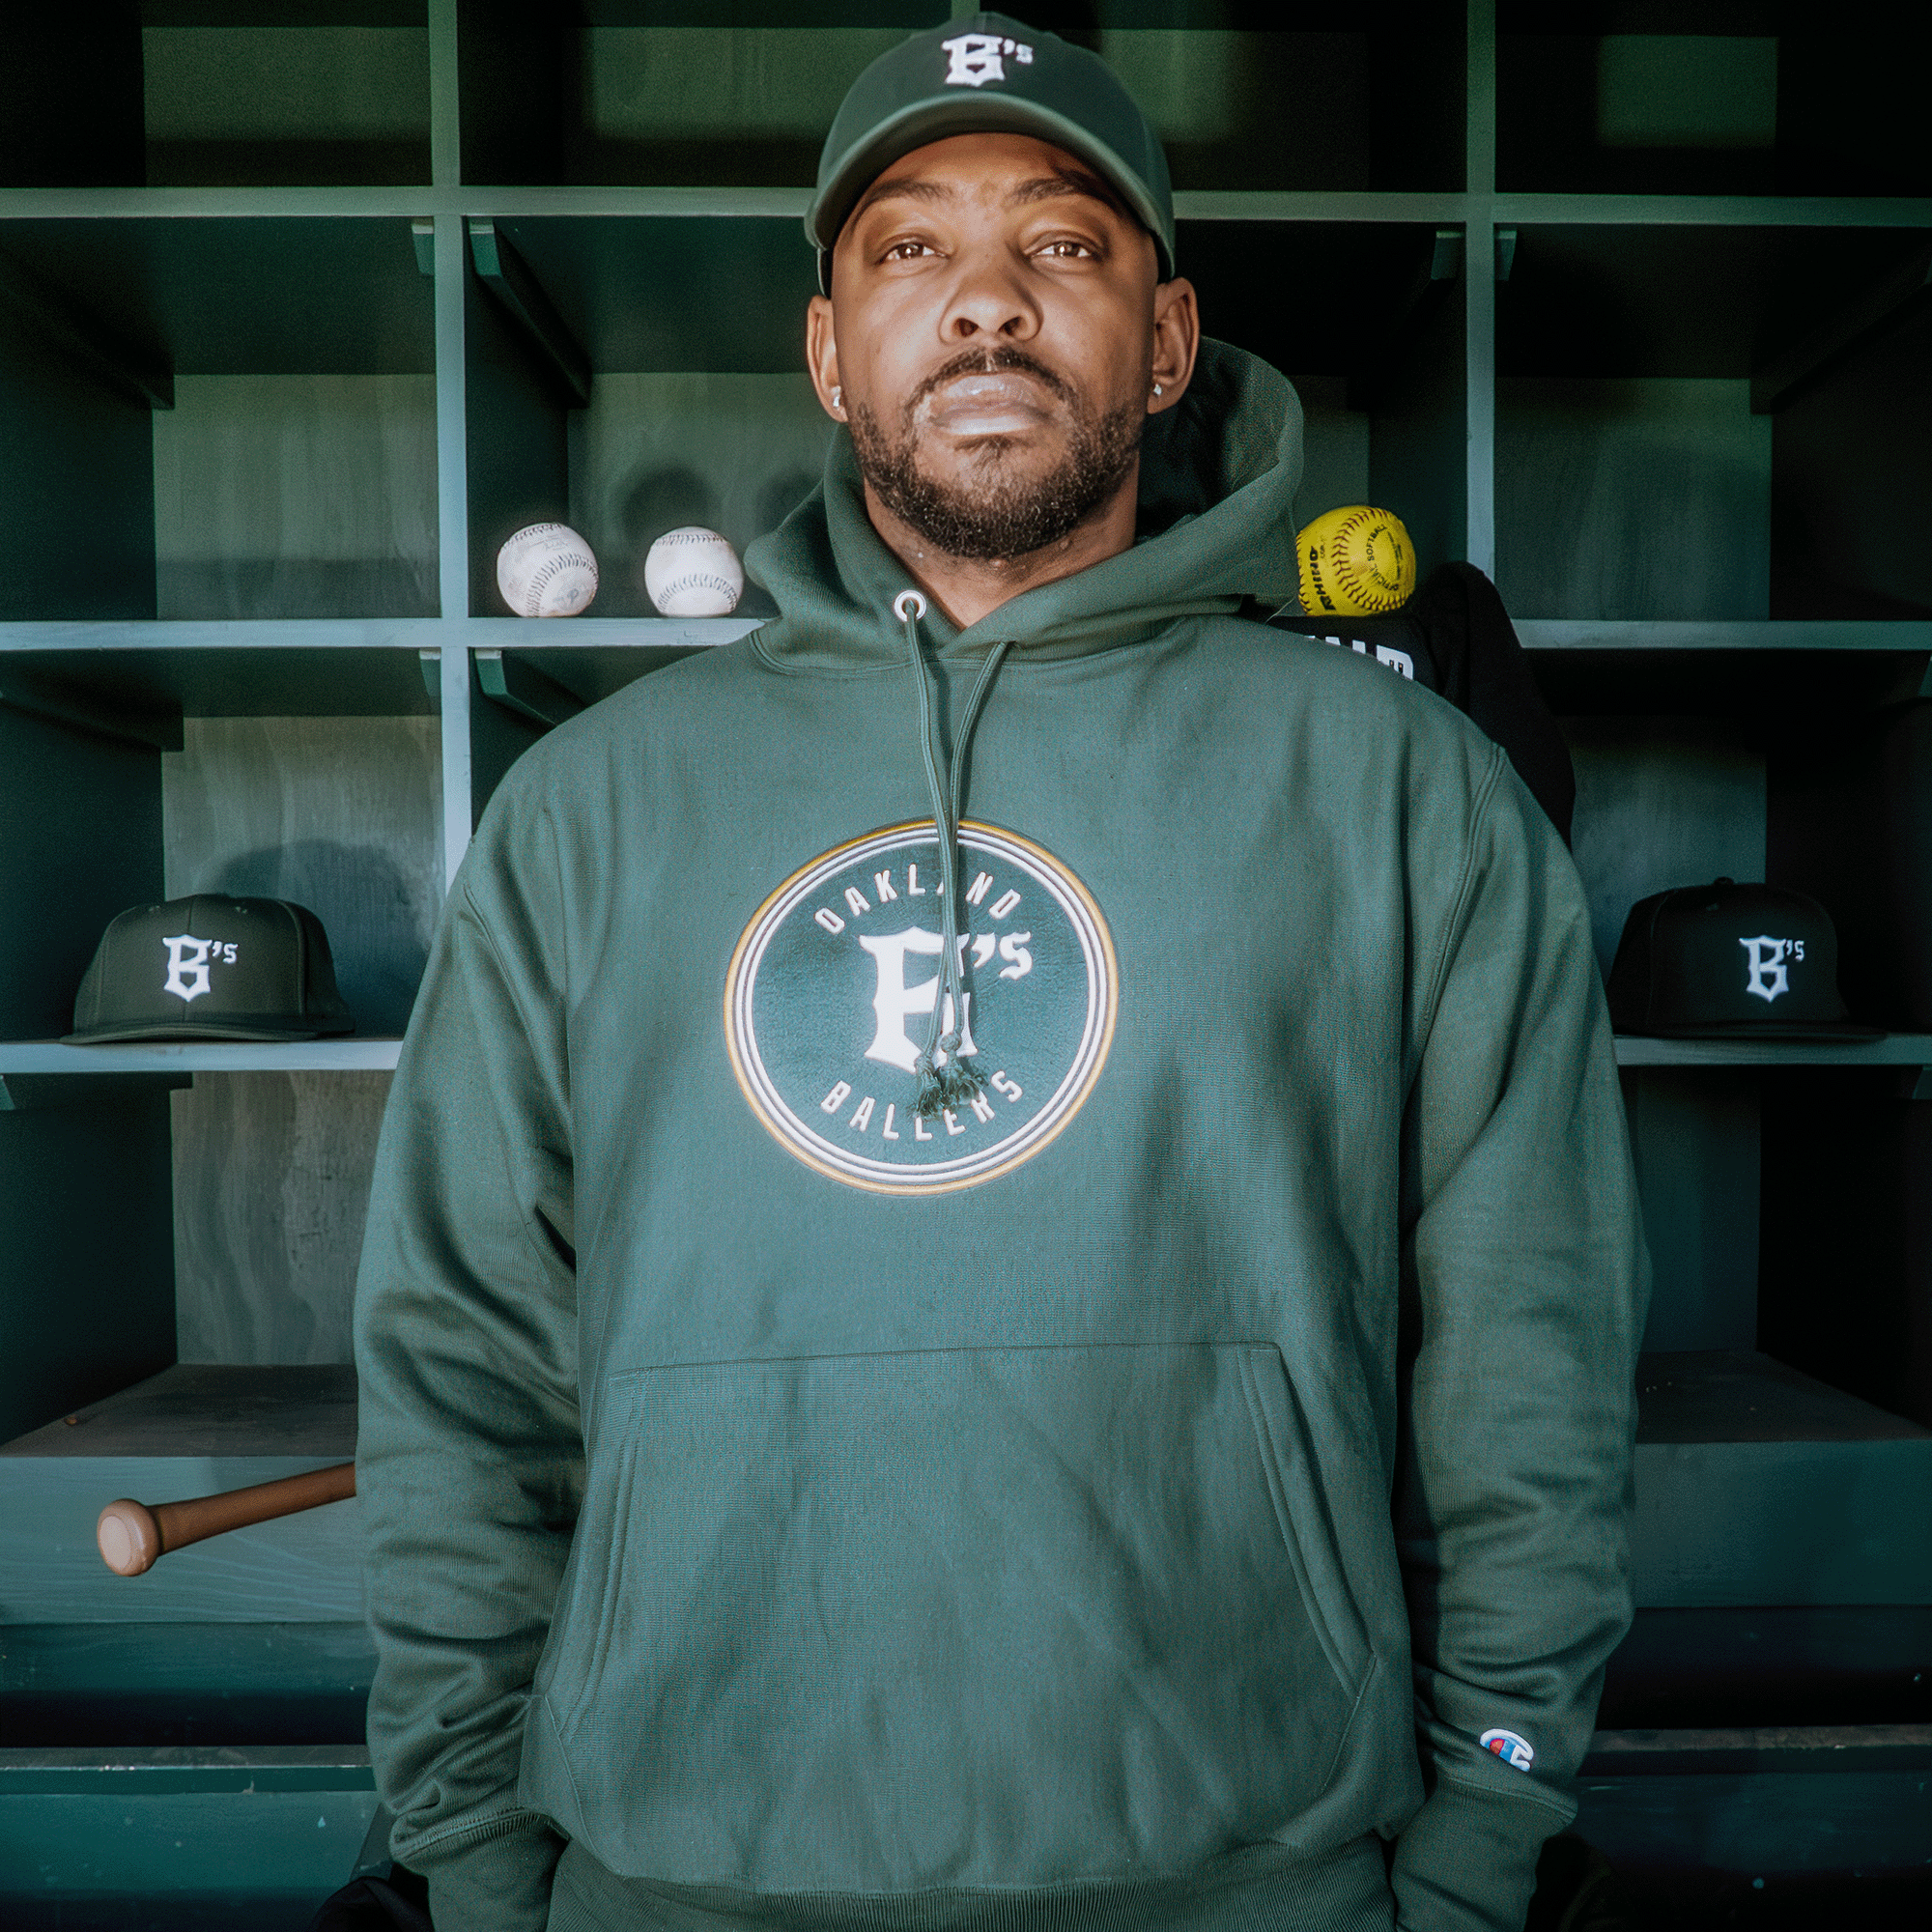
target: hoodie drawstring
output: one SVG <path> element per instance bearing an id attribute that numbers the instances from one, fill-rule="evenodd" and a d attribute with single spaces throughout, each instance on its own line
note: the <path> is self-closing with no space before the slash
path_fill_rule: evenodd
<path id="1" fill-rule="evenodd" d="M 964 1104 L 983 1090 L 978 1071 L 961 1061 L 958 1051 L 965 1026 L 962 958 L 964 948 L 958 936 L 956 886 L 959 856 L 957 831 L 963 767 L 980 710 L 1010 642 L 994 643 L 974 685 L 962 717 L 947 780 L 942 780 L 935 734 L 935 699 L 916 623 L 928 608 L 922 592 L 908 589 L 894 599 L 893 610 L 903 625 L 917 695 L 922 751 L 941 854 L 942 974 L 925 1043 L 914 1065 L 919 1084 L 914 1112 L 924 1120 Z"/>

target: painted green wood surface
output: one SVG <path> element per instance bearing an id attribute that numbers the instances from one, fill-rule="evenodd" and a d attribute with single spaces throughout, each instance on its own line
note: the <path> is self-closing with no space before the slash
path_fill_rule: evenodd
<path id="1" fill-rule="evenodd" d="M 428 181 L 430 166 L 429 39 L 420 6 L 379 10 L 364 6 L 351 22 L 303 20 L 294 8 L 262 24 L 190 16 L 186 22 L 145 26 L 141 36 L 146 178 L 152 184 L 272 183 L 279 180 L 385 182 Z M 394 25 L 370 17 L 384 11 L 402 16 Z"/>
<path id="2" fill-rule="evenodd" d="M 175 380 L 175 408 L 154 421 L 156 614 L 162 620 L 435 615 L 438 603 L 433 377 L 426 373 L 182 375 Z"/>
<path id="3" fill-rule="evenodd" d="M 0 1347 L 0 1440 L 44 1422 L 67 1407 L 106 1395 L 164 1366 L 174 1353 L 174 1309 L 169 1221 L 166 1091 L 135 1094 L 125 1090 L 95 1106 L 0 1113 L 0 1228 L 5 1230 L 0 1278 L 7 1285 L 5 1347 Z"/>
<path id="4" fill-rule="evenodd" d="M 55 1793 L 0 1797 L 0 1917 L 13 1932 L 59 1927 L 61 1932 L 152 1932 L 246 1927 L 255 1932 L 300 1932 L 324 1898 L 348 1880 L 377 1806 L 376 1794 L 365 1788 L 289 1791 L 222 1789 L 159 1795 Z"/>
<path id="5" fill-rule="evenodd" d="M 1577 1831 L 1618 1865 L 1684 1872 L 1721 1872 L 1755 1877 L 1855 1871 L 1921 1873 L 1932 1861 L 1932 1773 L 1917 1768 L 1892 1772 L 1743 1771 L 1725 1776 L 1587 1777 L 1579 1781 Z M 1815 1923 L 1859 1923 L 1855 1909 L 1842 1920 L 1821 1917 Z"/>
<path id="6" fill-rule="evenodd" d="M 357 1425 L 357 1382 L 353 1367 L 329 1364 L 273 1365 L 178 1362 L 101 1402 L 83 1404 L 0 1447 L 0 1463 L 11 1459 L 85 1461 L 108 1457 L 210 1458 L 263 1456 L 312 1456 L 346 1460 L 354 1454 Z"/>
<path id="7" fill-rule="evenodd" d="M 173 1100 L 176 1343 L 183 1361 L 248 1363 L 347 1363 L 352 1357 L 351 1313 L 376 1144 L 390 1081 L 385 1073 L 290 1072 L 203 1076 Z"/>
<path id="8" fill-rule="evenodd" d="M 312 1456 L 0 1458 L 0 1622 L 356 1622 L 364 1615 L 357 1501 L 354 1498 L 237 1531 L 172 1552 L 142 1577 L 123 1578 L 107 1571 L 95 1545 L 95 1520 L 106 1501 L 125 1496 L 150 1503 L 185 1498 L 282 1478 L 341 1459 Z"/>
<path id="9" fill-rule="evenodd" d="M 44 1420 L 62 1406 L 98 1397 L 161 1366 L 172 1357 L 173 1316 L 166 1098 L 122 1090 L 96 1108 L 0 1112 L 0 1233 L 7 1340 L 0 1351 L 0 1440 Z M 159 754 L 0 707 L 0 1036 L 54 1036 L 71 1027 L 74 994 L 109 920 L 126 906 L 155 900 L 161 879 Z"/>
<path id="10" fill-rule="evenodd" d="M 1659 1608 L 1735 1605 L 1924 1604 L 1932 1601 L 1932 1440 L 1757 1443 L 1653 1443 L 1638 1445 L 1633 1559 L 1638 1604 Z"/>
<path id="11" fill-rule="evenodd" d="M 146 1623 L 0 1624 L 0 1739 L 12 1748 L 217 1746 L 285 1747 L 292 1742 L 358 1747 L 364 1740 L 365 1705 L 375 1662 L 372 1639 L 361 1623 Z"/>
<path id="12" fill-rule="evenodd" d="M 182 1075 L 201 1071 L 218 1073 L 393 1070 L 398 1059 L 399 1038 L 376 1037 L 296 1042 L 142 1041 L 72 1046 L 49 1039 L 0 1042 L 0 1078 L 14 1072 L 30 1078 L 109 1078 L 149 1073 L 161 1076 L 164 1084 L 180 1086 Z"/>
<path id="13" fill-rule="evenodd" d="M 403 1032 L 422 971 L 440 902 L 439 731 L 434 718 L 351 719 L 195 718 L 185 722 L 184 749 L 162 760 L 162 831 L 167 896 L 212 892 L 293 899 L 314 910 L 327 933 L 339 987 L 360 1033 L 381 1037 Z"/>
<path id="14" fill-rule="evenodd" d="M 1747 381 L 1644 376 L 1614 378 L 1502 377 L 1497 384 L 1497 585 L 1509 609 L 1539 616 L 1577 620 L 1749 621 L 1769 618 L 1773 423 L 1750 413 Z"/>

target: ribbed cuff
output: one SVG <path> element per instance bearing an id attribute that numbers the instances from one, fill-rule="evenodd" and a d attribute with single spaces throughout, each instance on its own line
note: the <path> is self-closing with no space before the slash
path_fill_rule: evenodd
<path id="1" fill-rule="evenodd" d="M 1434 1793 L 1400 1835 L 1391 1875 L 1401 1932 L 1520 1932 L 1535 1884 L 1537 1861 L 1543 1842 L 1567 1824 L 1563 1810 L 1531 1798 L 1491 1794 L 1439 1776 Z"/>
<path id="2" fill-rule="evenodd" d="M 553 1876 L 566 1840 L 532 1817 L 513 1830 L 475 1840 L 427 1871 L 432 1920 L 440 1932 L 543 1932 L 549 1919 Z"/>

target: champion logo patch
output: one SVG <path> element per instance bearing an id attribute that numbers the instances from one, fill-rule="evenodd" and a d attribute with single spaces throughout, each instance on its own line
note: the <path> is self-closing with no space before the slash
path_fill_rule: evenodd
<path id="1" fill-rule="evenodd" d="M 1495 1728 L 1485 1731 L 1478 1740 L 1482 1747 L 1518 1770 L 1528 1771 L 1534 1763 L 1535 1751 L 1525 1739 L 1511 1730 Z"/>
<path id="2" fill-rule="evenodd" d="M 827 1178 L 881 1193 L 927 1194 L 974 1185 L 1009 1171 L 1044 1148 L 1072 1119 L 1098 1080 L 1111 1041 L 1118 1003 L 1118 975 L 1110 933 L 1094 898 L 1065 865 L 1036 843 L 983 823 L 962 822 L 959 917 L 963 1001 L 959 1052 L 980 1073 L 982 1090 L 969 1104 L 923 1121 L 913 1115 L 917 1063 L 937 1002 L 949 1031 L 953 1021 L 940 973 L 939 844 L 931 820 L 886 828 L 823 854 L 787 878 L 759 908 L 738 943 L 727 971 L 724 1030 L 733 1069 L 753 1112 L 786 1151 Z"/>

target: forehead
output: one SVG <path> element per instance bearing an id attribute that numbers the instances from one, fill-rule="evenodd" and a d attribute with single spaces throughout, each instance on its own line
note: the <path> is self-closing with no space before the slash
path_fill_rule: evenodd
<path id="1" fill-rule="evenodd" d="M 1091 165 L 1064 149 L 1038 137 L 1012 132 L 981 131 L 944 138 L 909 152 L 889 165 L 859 199 L 855 216 L 876 203 L 892 199 L 904 192 L 923 201 L 950 199 L 1002 202 L 1049 182 L 1065 182 L 1072 192 L 1081 192 L 1081 184 L 1097 183 Z M 1082 196 L 1106 207 L 1103 196 Z"/>

